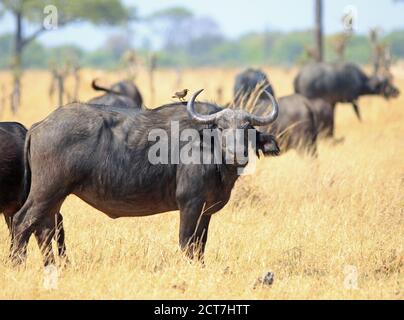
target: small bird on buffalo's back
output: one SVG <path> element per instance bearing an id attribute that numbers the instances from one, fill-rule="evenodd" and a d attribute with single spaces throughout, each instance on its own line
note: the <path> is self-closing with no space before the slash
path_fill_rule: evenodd
<path id="1" fill-rule="evenodd" d="M 184 89 L 184 90 L 178 92 L 174 92 L 176 93 L 171 97 L 173 98 L 177 98 L 181 101 L 184 101 L 184 99 L 186 96 L 188 92 L 188 89 Z"/>

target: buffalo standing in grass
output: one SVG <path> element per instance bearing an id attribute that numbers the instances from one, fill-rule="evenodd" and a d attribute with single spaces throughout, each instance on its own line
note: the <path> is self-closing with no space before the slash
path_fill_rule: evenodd
<path id="1" fill-rule="evenodd" d="M 110 88 L 106 88 L 101 86 L 96 83 L 96 80 L 93 80 L 92 85 L 92 89 L 99 91 L 103 91 L 106 93 L 94 98 L 88 101 L 89 104 L 107 105 L 114 107 L 124 107 L 140 109 L 143 107 L 143 99 L 141 95 L 139 90 L 133 82 L 128 80 L 126 81 L 121 81 L 115 84 Z"/>
<path id="2" fill-rule="evenodd" d="M 27 130 L 23 125 L 15 122 L 0 122 L 0 213 L 3 213 L 11 235 L 12 233 L 12 221 L 15 214 L 22 206 L 25 200 L 24 195 L 24 146 Z M 60 213 L 57 213 L 57 218 L 59 229 L 57 240 L 59 255 L 65 256 L 64 230 L 62 223 L 62 217 Z"/>
<path id="3" fill-rule="evenodd" d="M 247 69 L 236 76 L 234 88 L 234 96 L 236 102 L 240 100 L 245 100 L 249 99 L 251 95 L 257 90 L 258 98 L 264 100 L 268 99 L 266 92 L 270 93 L 273 96 L 275 96 L 274 90 L 266 74 L 260 70 L 251 68 Z M 261 91 L 256 89 L 259 84 Z"/>
<path id="4" fill-rule="evenodd" d="M 295 149 L 300 153 L 306 153 L 315 156 L 317 155 L 317 130 L 314 115 L 311 109 L 310 102 L 304 96 L 297 94 L 292 95 L 279 98 L 279 115 L 277 121 L 267 128 L 267 132 L 274 134 L 280 145 L 282 151 L 287 151 L 291 149 Z M 234 100 L 237 105 L 241 101 L 253 100 L 254 110 L 256 114 L 263 115 L 267 112 L 270 101 L 265 93 L 267 91 L 274 95 L 274 90 L 265 73 L 259 70 L 252 69 L 249 69 L 239 74 L 236 78 L 234 89 Z"/>
<path id="5" fill-rule="evenodd" d="M 356 114 L 359 120 L 361 119 L 360 110 L 358 104 L 358 100 L 361 96 L 370 95 L 380 95 L 387 99 L 394 98 L 399 95 L 399 91 L 392 83 L 392 77 L 388 76 L 377 75 L 367 76 L 357 65 L 350 63 L 338 63 L 334 64 L 322 63 L 313 63 L 304 67 L 297 76 L 294 82 L 295 92 L 304 95 L 309 99 L 321 99 L 325 101 L 326 107 L 332 106 L 332 116 L 331 120 L 323 121 L 320 114 L 316 114 L 319 123 L 328 123 L 327 127 L 321 129 L 328 131 L 327 136 L 334 136 L 334 119 L 335 107 L 337 103 L 351 103 Z M 321 101 L 317 100 L 318 105 Z"/>
<path id="6" fill-rule="evenodd" d="M 327 101 L 321 98 L 318 98 L 309 100 L 310 104 L 310 108 L 315 116 L 316 127 L 317 125 L 318 138 L 327 138 L 333 139 L 334 135 L 334 111 L 335 109 L 333 105 Z M 333 140 L 337 143 L 342 141 L 344 139 Z"/>
<path id="7" fill-rule="evenodd" d="M 14 219 L 14 233 L 15 237 L 13 255 L 15 261 L 20 262 L 25 258 L 27 242 L 34 231 L 45 235 L 54 228 L 52 216 L 57 212 L 68 195 L 74 194 L 83 200 L 112 218 L 152 215 L 180 209 L 179 244 L 191 256 L 201 257 L 204 251 L 211 215 L 223 208 L 229 200 L 232 188 L 239 176 L 239 170 L 245 168 L 246 162 L 241 163 L 234 154 L 241 152 L 248 153 L 249 135 L 233 144 L 221 144 L 220 151 L 234 161 L 191 163 L 187 163 L 180 159 L 163 164 L 151 162 L 149 155 L 156 142 L 150 141 L 149 135 L 161 131 L 171 138 L 173 124 L 178 126 L 178 133 L 195 132 L 201 136 L 208 129 L 225 135 L 252 132 L 256 141 L 256 152 L 266 155 L 278 155 L 279 149 L 273 136 L 256 131 L 253 126 L 265 126 L 274 122 L 278 114 L 278 104 L 272 95 L 273 111 L 263 118 L 240 110 L 223 109 L 217 105 L 194 102 L 202 90 L 194 94 L 188 103 L 175 103 L 155 109 L 136 111 L 131 109 L 75 103 L 58 109 L 28 132 L 25 150 L 26 177 L 31 177 L 31 189 L 26 202 Z M 44 248 L 45 264 L 53 263 L 52 249 L 46 236 L 38 239 L 40 247 Z M 198 150 L 203 148 L 203 154 L 215 157 L 216 148 L 205 148 L 196 140 L 191 140 Z M 174 141 L 167 145 L 167 154 L 172 154 Z M 168 141 L 161 137 L 159 141 Z"/>

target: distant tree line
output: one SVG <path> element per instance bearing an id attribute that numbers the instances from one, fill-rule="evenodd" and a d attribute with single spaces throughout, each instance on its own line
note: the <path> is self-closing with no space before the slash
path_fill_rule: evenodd
<path id="1" fill-rule="evenodd" d="M 66 21 L 74 22 L 83 10 L 82 5 L 92 7 L 82 19 L 96 24 L 121 24 L 121 30 L 107 38 L 103 46 L 93 51 L 86 51 L 79 47 L 70 45 L 55 47 L 46 47 L 34 37 L 30 36 L 30 41 L 25 43 L 24 50 L 20 52 L 20 61 L 22 69 L 31 68 L 47 68 L 51 65 L 76 64 L 80 66 L 105 69 L 115 69 L 125 66 L 125 53 L 135 49 L 138 62 L 150 62 L 150 55 L 154 56 L 158 66 L 179 68 L 201 66 L 232 66 L 272 64 L 290 66 L 296 64 L 302 64 L 310 60 L 321 60 L 319 56 L 326 61 L 345 60 L 363 64 L 372 62 L 374 55 L 374 46 L 370 30 L 368 35 L 360 35 L 351 30 L 343 30 L 339 33 L 323 37 L 321 25 L 322 0 L 314 1 L 316 14 L 315 35 L 313 38 L 313 29 L 286 33 L 273 31 L 249 33 L 236 39 L 229 39 L 224 36 L 215 20 L 209 17 L 196 15 L 191 11 L 182 7 L 171 7 L 154 12 L 150 15 L 136 18 L 136 9 L 126 8 L 121 0 L 107 1 L 91 0 L 79 6 L 62 5 L 64 0 L 57 0 Z M 378 35 L 379 47 L 388 46 L 394 59 L 404 59 L 404 30 L 399 30 L 383 35 L 380 29 Z M 16 44 L 15 46 L 16 33 L 0 35 L 0 69 L 15 68 Z M 134 21 L 153 32 L 153 38 L 145 37 L 142 42 L 137 36 L 136 30 L 125 29 L 129 26 L 125 22 Z M 36 0 L 32 2 L 37 10 L 41 9 L 42 1 Z M 9 3 L 9 9 L 15 10 L 12 0 L 3 2 L 4 8 L 8 8 L 4 3 Z M 136 48 L 130 39 L 134 31 Z M 23 2 L 18 6 L 25 8 L 30 2 Z M 28 14 L 26 20 L 37 21 Z M 151 45 L 152 39 L 157 41 L 159 45 Z M 104 11 L 108 11 L 109 15 L 105 16 Z M 46 32 L 40 27 L 40 32 Z"/>
<path id="2" fill-rule="evenodd" d="M 272 64 L 288 66 L 308 61 L 307 48 L 313 46 L 313 37 L 311 31 L 286 33 L 276 32 L 251 33 L 234 40 L 229 40 L 219 34 L 213 33 L 206 33 L 179 43 L 173 41 L 155 52 L 159 66 L 172 67 L 214 66 L 219 65 L 230 66 Z M 79 62 L 81 67 L 87 67 L 107 69 L 118 68 L 122 66 L 122 56 L 129 48 L 129 42 L 118 34 L 109 38 L 101 48 L 93 51 L 86 51 L 76 46 L 68 45 L 49 48 L 36 41 L 29 43 L 23 54 L 23 68 L 37 68 L 41 69 L 48 68 L 50 63 L 73 59 Z M 346 60 L 363 64 L 371 62 L 372 56 L 371 42 L 368 36 L 362 35 L 354 35 L 348 40 L 345 56 Z M 404 29 L 386 34 L 382 40 L 390 45 L 392 54 L 394 59 L 404 59 Z M 0 35 L 0 69 L 6 69 L 10 67 L 13 54 L 13 36 L 9 34 Z M 325 37 L 325 61 L 338 61 L 338 55 L 333 46 L 335 35 Z M 147 57 L 149 53 L 144 47 L 137 50 L 139 56 Z"/>

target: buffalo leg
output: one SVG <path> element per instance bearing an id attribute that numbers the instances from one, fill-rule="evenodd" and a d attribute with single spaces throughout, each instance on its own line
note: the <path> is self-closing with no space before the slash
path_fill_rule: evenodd
<path id="1" fill-rule="evenodd" d="M 4 212 L 4 216 L 6 224 L 10 233 L 11 236 L 12 234 L 12 214 L 7 213 L 9 212 Z"/>
<path id="2" fill-rule="evenodd" d="M 344 137 L 340 138 L 335 138 L 335 105 L 332 105 L 332 117 L 328 126 L 328 129 L 326 133 L 326 138 L 330 138 L 333 140 L 331 140 L 333 145 L 337 145 L 342 143 L 346 140 L 345 139 Z"/>
<path id="3" fill-rule="evenodd" d="M 65 235 L 63 224 L 63 217 L 60 212 L 56 214 L 55 213 L 54 217 L 45 220 L 45 225 L 40 226 L 37 230 L 35 234 L 38 244 L 42 252 L 44 258 L 45 266 L 54 263 L 54 261 L 51 243 L 51 239 L 54 238 L 56 242 L 57 246 L 58 252 L 59 257 L 63 259 L 65 263 L 68 263 L 68 258 L 66 254 Z"/>
<path id="4" fill-rule="evenodd" d="M 68 258 L 66 254 L 65 236 L 65 232 L 63 224 L 63 216 L 59 212 L 55 217 L 56 232 L 55 233 L 55 240 L 57 244 L 58 252 L 59 257 L 65 259 L 65 262 L 68 262 Z"/>
<path id="5" fill-rule="evenodd" d="M 335 135 L 335 119 L 333 115 L 333 117 L 329 127 L 327 131 L 327 137 L 333 139 Z"/>
<path id="6" fill-rule="evenodd" d="M 51 247 L 51 241 L 53 237 L 55 228 L 55 221 L 54 212 L 59 212 L 60 206 L 64 199 L 56 201 L 44 201 L 41 202 L 40 199 L 32 200 L 31 193 L 27 200 L 21 209 L 14 215 L 13 222 L 13 231 L 14 237 L 12 255 L 13 264 L 19 264 L 24 262 L 26 258 L 26 249 L 30 237 L 34 232 L 44 256 L 44 261 L 46 265 L 54 261 L 53 253 Z"/>
<path id="7" fill-rule="evenodd" d="M 202 207 L 198 206 L 191 205 L 188 207 L 182 208 L 180 214 L 180 224 L 179 241 L 181 249 L 185 251 L 186 255 L 191 259 L 196 258 L 202 261 L 207 240 L 209 223 L 212 216 L 202 214 Z"/>
<path id="8" fill-rule="evenodd" d="M 332 139 L 334 138 L 335 124 L 335 110 L 336 106 L 335 104 L 331 106 L 331 116 L 330 118 L 324 126 L 325 127 L 321 129 L 324 130 L 325 136 L 325 138 L 329 138 Z"/>
<path id="9" fill-rule="evenodd" d="M 53 254 L 52 245 L 52 240 L 55 235 L 55 221 L 53 216 L 47 216 L 41 222 L 37 224 L 34 233 L 36 238 L 44 260 L 44 265 L 47 266 L 51 264 L 55 264 L 55 259 Z"/>
<path id="10" fill-rule="evenodd" d="M 21 209 L 15 214 L 13 218 L 12 231 L 12 236 L 13 240 L 12 243 L 11 258 L 14 265 L 18 265 L 25 262 L 26 258 L 27 245 L 30 237 L 34 230 L 35 220 L 27 218 L 27 214 L 29 216 L 32 210 L 30 201 L 27 200 Z"/>
<path id="11" fill-rule="evenodd" d="M 315 159 L 318 158 L 317 144 L 315 143 L 310 144 L 307 148 L 306 151 L 306 152 L 309 156 Z"/>
<path id="12" fill-rule="evenodd" d="M 5 211 L 4 213 L 4 217 L 10 234 L 10 257 L 11 255 L 11 251 L 13 243 L 13 234 L 12 230 L 13 216 L 15 212 L 10 213 L 12 212 Z"/>
<path id="13" fill-rule="evenodd" d="M 360 110 L 360 109 L 357 102 L 355 101 L 351 103 L 353 104 L 352 105 L 356 116 L 361 123 L 362 120 Z"/>

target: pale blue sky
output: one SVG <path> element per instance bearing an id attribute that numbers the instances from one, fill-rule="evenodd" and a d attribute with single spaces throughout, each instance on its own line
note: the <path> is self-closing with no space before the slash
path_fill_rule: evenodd
<path id="1" fill-rule="evenodd" d="M 133 5 L 138 8 L 139 14 L 144 16 L 160 9 L 173 6 L 182 6 L 191 9 L 195 14 L 212 17 L 219 25 L 225 35 L 233 38 L 245 33 L 253 31 L 274 30 L 286 31 L 311 28 L 313 24 L 313 6 L 314 0 L 123 0 L 129 5 Z M 357 8 L 358 16 L 356 28 L 359 33 L 367 33 L 370 27 L 378 26 L 387 32 L 396 29 L 404 28 L 404 3 L 396 3 L 392 0 L 325 0 L 325 29 L 328 34 L 341 30 L 341 17 L 346 6 L 352 5 Z M 102 45 L 108 35 L 118 31 L 115 29 L 95 27 L 85 24 L 74 24 L 76 25 L 49 32 L 40 38 L 41 42 L 50 46 L 69 43 L 73 43 L 87 49 L 93 49 Z M 0 33 L 12 30 L 13 26 L 11 18 L 7 16 L 0 21 Z M 142 36 L 134 37 L 134 42 L 140 44 L 145 33 L 143 29 Z"/>

